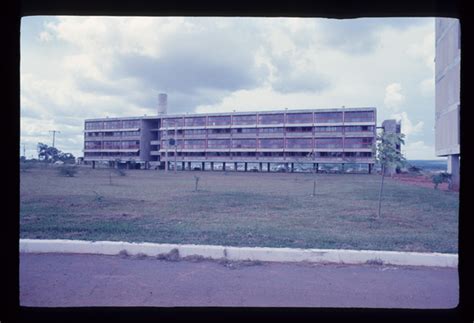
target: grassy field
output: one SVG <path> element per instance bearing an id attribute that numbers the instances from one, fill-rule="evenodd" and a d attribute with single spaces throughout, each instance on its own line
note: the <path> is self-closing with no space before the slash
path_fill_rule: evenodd
<path id="1" fill-rule="evenodd" d="M 376 175 L 337 174 L 317 174 L 317 197 L 312 197 L 313 175 L 301 173 L 276 173 L 172 172 L 136 170 L 127 172 L 127 176 L 112 175 L 112 184 L 109 183 L 109 170 L 82 168 L 75 177 L 60 177 L 55 169 L 32 169 L 20 173 L 20 234 L 22 238 L 104 240 L 141 242 L 211 244 L 241 246 L 362 249 L 457 253 L 458 215 L 458 194 L 413 186 L 386 178 L 381 218 L 376 219 L 380 177 Z M 195 175 L 200 177 L 198 192 L 194 191 Z"/>

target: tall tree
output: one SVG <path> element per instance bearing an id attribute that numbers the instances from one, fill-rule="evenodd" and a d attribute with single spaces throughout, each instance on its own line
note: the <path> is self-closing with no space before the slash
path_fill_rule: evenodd
<path id="1" fill-rule="evenodd" d="M 381 134 L 377 135 L 376 156 L 376 160 L 377 164 L 381 167 L 381 182 L 379 194 L 379 200 L 377 217 L 379 218 L 381 214 L 381 206 L 382 196 L 384 184 L 384 178 L 386 174 L 386 170 L 390 168 L 397 167 L 402 167 L 406 164 L 406 160 L 397 147 L 401 147 L 401 145 L 405 143 L 404 140 L 405 134 L 389 133 L 383 131 Z"/>

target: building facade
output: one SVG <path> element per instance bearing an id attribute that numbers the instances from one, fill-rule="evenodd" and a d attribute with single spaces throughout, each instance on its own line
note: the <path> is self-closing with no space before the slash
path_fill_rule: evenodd
<path id="1" fill-rule="evenodd" d="M 448 171 L 452 176 L 454 186 L 458 186 L 460 178 L 459 174 L 460 152 L 460 56 L 461 49 L 460 34 L 460 24 L 458 19 L 448 18 L 436 18 L 435 23 L 436 46 L 435 61 L 435 152 L 437 156 L 446 156 L 448 159 Z"/>
<path id="2" fill-rule="evenodd" d="M 258 171 L 270 171 L 270 164 L 282 166 L 285 170 L 292 171 L 296 166 L 309 165 L 317 169 L 327 165 L 337 165 L 342 169 L 355 166 L 364 167 L 369 173 L 376 159 L 373 153 L 376 131 L 376 108 L 343 108 L 341 109 L 315 109 L 197 114 L 163 115 L 152 117 L 89 119 L 85 121 L 84 161 L 88 162 L 107 161 L 111 163 L 141 163 L 146 167 L 160 165 L 164 168 L 177 167 L 184 169 L 239 169 L 249 170 L 249 163 Z"/>

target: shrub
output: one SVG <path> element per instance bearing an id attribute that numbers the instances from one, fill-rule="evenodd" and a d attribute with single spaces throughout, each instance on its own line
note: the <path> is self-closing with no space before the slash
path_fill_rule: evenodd
<path id="1" fill-rule="evenodd" d="M 442 172 L 443 173 L 438 173 L 432 176 L 432 180 L 435 186 L 434 185 L 434 189 L 438 189 L 438 185 L 442 183 L 446 182 L 450 184 L 451 180 L 451 174 Z"/>
<path id="2" fill-rule="evenodd" d="M 126 176 L 127 174 L 125 170 L 120 168 L 118 168 L 114 171 L 118 174 L 116 175 L 122 176 Z"/>
<path id="3" fill-rule="evenodd" d="M 58 168 L 59 174 L 60 176 L 73 177 L 74 177 L 77 172 L 77 168 L 76 166 L 62 165 Z"/>
<path id="4" fill-rule="evenodd" d="M 31 163 L 25 162 L 20 162 L 20 171 L 22 172 L 26 172 L 32 168 L 33 168 L 33 165 Z"/>

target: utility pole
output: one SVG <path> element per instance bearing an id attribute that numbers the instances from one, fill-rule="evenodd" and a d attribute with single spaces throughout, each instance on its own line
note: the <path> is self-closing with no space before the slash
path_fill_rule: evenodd
<path id="1" fill-rule="evenodd" d="M 56 133 L 60 133 L 60 131 L 55 130 L 51 130 L 48 132 L 53 133 L 52 147 L 54 148 L 55 144 L 55 135 Z"/>

